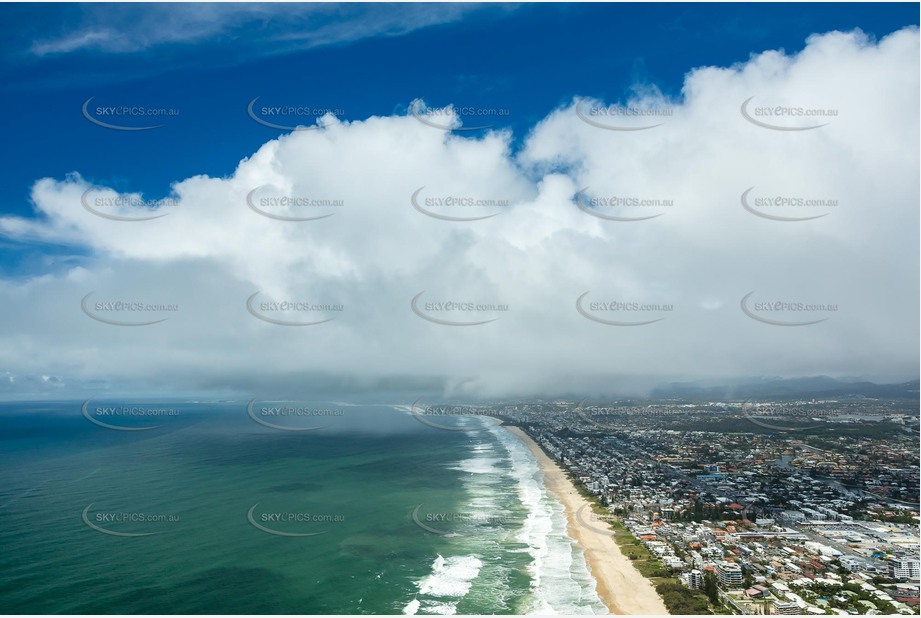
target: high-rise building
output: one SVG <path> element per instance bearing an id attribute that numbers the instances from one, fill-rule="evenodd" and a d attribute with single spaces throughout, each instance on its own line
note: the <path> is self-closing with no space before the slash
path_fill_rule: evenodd
<path id="1" fill-rule="evenodd" d="M 697 569 L 693 569 L 687 573 L 687 581 L 689 588 L 693 589 L 697 589 L 701 588 L 702 584 L 702 576 L 701 571 Z"/>
<path id="2" fill-rule="evenodd" d="M 742 569 L 738 564 L 722 562 L 717 565 L 717 576 L 720 584 L 724 589 L 741 588 L 743 582 Z"/>
<path id="3" fill-rule="evenodd" d="M 889 577 L 895 579 L 919 579 L 919 558 L 915 557 L 893 557 L 888 560 L 889 573 Z"/>

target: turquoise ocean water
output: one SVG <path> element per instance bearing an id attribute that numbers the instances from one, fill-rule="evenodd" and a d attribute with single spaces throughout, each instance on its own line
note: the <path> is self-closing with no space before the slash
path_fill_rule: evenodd
<path id="1" fill-rule="evenodd" d="M 335 416 L 308 418 L 269 417 L 274 428 L 252 420 L 245 402 L 132 403 L 172 413 L 162 418 L 102 415 L 95 413 L 121 402 L 90 402 L 86 415 L 118 428 L 156 428 L 126 431 L 99 426 L 85 417 L 82 402 L 0 404 L 0 610 L 6 613 L 222 613 L 348 614 L 605 613 L 579 550 L 566 536 L 562 507 L 545 492 L 537 465 L 523 444 L 489 418 L 463 417 L 441 420 L 444 431 L 422 424 L 401 405 L 349 405 L 339 402 L 297 403 L 304 409 L 334 411 Z"/>

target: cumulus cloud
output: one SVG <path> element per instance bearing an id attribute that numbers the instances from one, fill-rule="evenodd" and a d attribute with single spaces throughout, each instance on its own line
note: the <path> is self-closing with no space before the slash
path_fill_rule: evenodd
<path id="1" fill-rule="evenodd" d="M 0 366 L 12 373 L 63 376 L 88 382 L 157 384 L 166 389 L 373 388 L 385 383 L 483 396 L 618 392 L 639 392 L 662 380 L 767 375 L 833 375 L 896 382 L 918 374 L 918 30 L 906 28 L 876 43 L 858 32 L 814 35 L 799 55 L 768 51 L 730 68 L 704 67 L 688 72 L 680 100 L 667 101 L 653 89 L 617 104 L 578 98 L 541 120 L 516 153 L 506 132 L 447 133 L 406 115 L 347 122 L 326 116 L 315 130 L 293 131 L 263 145 L 226 178 L 198 176 L 175 182 L 167 204 L 91 185 L 78 174 L 34 183 L 35 218 L 0 218 L 0 231 L 15 239 L 69 244 L 92 250 L 82 266 L 21 281 L 1 281 Z M 121 300 L 160 307 L 150 311 L 112 311 L 105 303 Z M 167 320 L 146 326 L 114 326 L 86 315 L 121 321 Z M 329 321 L 310 326 L 282 326 L 279 322 Z M 297 303 L 295 311 L 276 310 L 282 300 Z M 449 326 L 439 322 L 489 322 L 473 326 Z M 817 322 L 798 326 L 772 326 L 770 322 Z M 822 307 L 801 311 L 795 303 Z M 448 111 L 442 121 L 460 121 Z"/>

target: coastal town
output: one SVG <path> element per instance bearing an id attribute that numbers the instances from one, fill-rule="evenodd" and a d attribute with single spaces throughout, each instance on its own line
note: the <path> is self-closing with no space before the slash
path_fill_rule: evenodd
<path id="1" fill-rule="evenodd" d="M 917 408 L 898 401 L 843 399 L 773 402 L 552 402 L 505 404 L 480 410 L 524 432 L 568 474 L 569 478 L 595 507 L 577 518 L 578 524 L 600 534 L 614 535 L 626 555 L 655 586 L 671 613 L 838 615 L 919 614 L 919 418 Z"/>

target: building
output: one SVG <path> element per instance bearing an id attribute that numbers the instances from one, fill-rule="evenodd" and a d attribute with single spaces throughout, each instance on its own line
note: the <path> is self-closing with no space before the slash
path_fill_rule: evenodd
<path id="1" fill-rule="evenodd" d="M 916 557 L 893 557 L 888 560 L 889 574 L 889 578 L 906 580 L 911 579 L 919 580 L 919 559 Z"/>
<path id="2" fill-rule="evenodd" d="M 717 575 L 720 585 L 724 588 L 728 589 L 737 588 L 741 588 L 743 579 L 741 566 L 735 564 L 723 562 L 717 565 Z"/>
<path id="3" fill-rule="evenodd" d="M 689 588 L 694 589 L 700 589 L 702 585 L 702 576 L 701 571 L 697 569 L 694 569 L 687 573 L 687 583 Z"/>
<path id="4" fill-rule="evenodd" d="M 800 610 L 798 605 L 793 602 L 774 602 L 774 609 L 777 614 L 784 615 L 795 615 L 800 614 Z"/>
<path id="5" fill-rule="evenodd" d="M 774 613 L 786 616 L 794 616 L 797 614 L 801 613 L 799 606 L 791 601 L 774 601 Z"/>
<path id="6" fill-rule="evenodd" d="M 803 544 L 806 548 L 816 554 L 824 556 L 837 557 L 842 555 L 842 552 L 834 548 L 824 544 L 812 541 L 808 541 Z"/>
<path id="7" fill-rule="evenodd" d="M 874 572 L 870 570 L 875 570 L 875 566 L 867 559 L 855 556 L 849 556 L 845 555 L 840 558 L 841 565 L 850 572 L 859 572 L 863 571 L 868 572 Z"/>
<path id="8" fill-rule="evenodd" d="M 666 555 L 661 558 L 662 563 L 667 567 L 671 569 L 682 569 L 685 565 L 684 561 L 677 557 L 673 555 Z"/>

